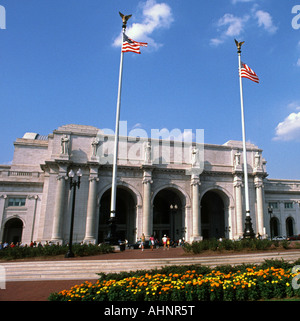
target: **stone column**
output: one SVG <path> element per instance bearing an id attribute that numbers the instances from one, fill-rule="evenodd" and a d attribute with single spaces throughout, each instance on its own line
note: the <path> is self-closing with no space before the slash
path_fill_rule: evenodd
<path id="1" fill-rule="evenodd" d="M 57 242 L 62 243 L 63 239 L 62 234 L 63 216 L 64 204 L 65 182 L 67 177 L 66 174 L 66 170 L 64 174 L 61 168 L 60 169 L 59 174 L 57 177 L 56 192 L 54 209 L 53 222 L 52 236 L 51 241 L 56 243 Z"/>
<path id="2" fill-rule="evenodd" d="M 243 236 L 243 217 L 242 208 L 243 210 L 242 201 L 242 181 L 240 177 L 239 176 L 235 176 L 234 181 L 235 195 L 235 199 L 236 219 L 236 231 L 237 237 L 239 237 Z"/>
<path id="3" fill-rule="evenodd" d="M 34 200 L 33 216 L 32 221 L 32 225 L 30 237 L 30 242 L 33 241 L 33 238 L 35 230 L 35 224 L 37 208 L 37 203 L 39 199 L 39 196 L 37 195 L 32 195 L 28 196 L 29 201 L 30 200 Z"/>
<path id="4" fill-rule="evenodd" d="M 256 191 L 257 211 L 257 232 L 261 235 L 263 235 L 263 229 L 264 225 L 263 216 L 264 209 L 263 200 L 263 182 L 261 178 L 257 177 L 256 176 L 254 181 L 255 185 Z"/>
<path id="5" fill-rule="evenodd" d="M 199 186 L 201 185 L 199 175 L 194 174 L 191 176 L 192 196 L 192 222 L 193 226 L 192 233 L 192 240 L 195 241 L 201 240 L 201 217 L 200 213 L 199 194 Z"/>
<path id="6" fill-rule="evenodd" d="M 150 237 L 152 233 L 152 229 L 151 206 L 151 184 L 153 183 L 152 178 L 152 170 L 146 170 L 145 168 L 143 176 L 143 228 L 142 230 L 146 238 Z"/>
<path id="7" fill-rule="evenodd" d="M 97 234 L 96 228 L 97 204 L 97 182 L 99 181 L 98 174 L 98 167 L 96 168 L 90 168 L 89 187 L 88 202 L 87 207 L 86 228 L 84 242 L 86 243 L 90 243 L 90 242 L 94 244 L 96 243 L 97 237 L 96 232 Z"/>
<path id="8" fill-rule="evenodd" d="M 278 223 L 278 231 L 279 235 L 286 235 L 285 226 L 285 215 L 284 204 L 285 202 L 281 200 L 281 201 L 277 202 L 279 203 L 279 218 L 278 216 L 274 210 L 273 211 L 272 218 L 277 218 Z M 270 227 L 270 221 L 271 219 L 269 214 L 269 229 Z M 271 230 L 270 232 L 270 237 L 271 235 Z M 274 233 L 274 231 L 272 232 Z M 274 234 L 273 235 L 274 238 Z"/>
<path id="9" fill-rule="evenodd" d="M 294 227 L 294 234 L 299 234 L 298 230 L 299 232 L 300 230 L 299 225 L 299 221 L 300 203 L 298 200 L 295 204 L 296 210 L 296 215 L 294 217 L 295 224 Z"/>
<path id="10" fill-rule="evenodd" d="M 1 195 L 0 196 L 0 240 L 2 240 L 3 236 L 4 228 L 3 219 L 5 207 L 5 202 L 7 198 L 7 195 L 3 194 Z"/>

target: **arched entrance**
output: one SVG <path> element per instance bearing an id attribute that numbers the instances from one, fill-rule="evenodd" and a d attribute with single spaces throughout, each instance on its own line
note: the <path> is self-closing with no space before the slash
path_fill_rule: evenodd
<path id="1" fill-rule="evenodd" d="M 183 223 L 183 213 L 182 215 L 183 205 L 178 193 L 175 189 L 171 189 L 167 188 L 169 189 L 164 189 L 158 192 L 154 199 L 153 204 L 153 231 L 154 237 L 160 241 L 165 234 L 173 240 L 176 241 L 184 236 Z"/>
<path id="2" fill-rule="evenodd" d="M 116 214 L 117 232 L 119 240 L 123 240 L 127 239 L 129 243 L 135 242 L 136 238 L 136 202 L 131 192 L 126 189 L 122 187 L 118 187 L 116 195 Z M 99 243 L 104 241 L 107 236 L 109 230 L 108 227 L 108 221 L 110 217 L 111 188 L 102 195 L 100 202 L 100 215 L 99 219 L 98 240 Z"/>
<path id="3" fill-rule="evenodd" d="M 6 242 L 10 244 L 12 242 L 15 244 L 19 242 L 21 242 L 23 229 L 23 223 L 21 219 L 17 218 L 13 218 L 9 220 L 5 223 L 3 238 L 3 242 Z"/>
<path id="4" fill-rule="evenodd" d="M 272 217 L 270 221 L 271 234 L 271 238 L 276 237 L 274 236 L 279 236 L 279 222 L 277 218 L 276 217 Z"/>
<path id="5" fill-rule="evenodd" d="M 288 217 L 286 220 L 286 236 L 288 237 L 294 235 L 294 222 L 292 217 Z"/>
<path id="6" fill-rule="evenodd" d="M 225 208 L 223 199 L 218 191 L 209 191 L 204 194 L 201 200 L 201 223 L 202 233 L 203 239 L 218 238 L 225 237 Z"/>

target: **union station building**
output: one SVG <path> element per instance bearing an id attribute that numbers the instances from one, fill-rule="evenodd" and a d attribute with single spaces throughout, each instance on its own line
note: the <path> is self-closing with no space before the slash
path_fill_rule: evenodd
<path id="1" fill-rule="evenodd" d="M 144 233 L 146 238 L 152 235 L 159 239 L 165 234 L 175 241 L 181 238 L 190 241 L 211 238 L 222 238 L 237 239 L 243 236 L 245 221 L 242 142 L 236 141 L 229 141 L 223 145 L 196 143 L 186 144 L 170 140 L 120 136 L 119 149 L 116 209 L 117 229 L 120 239 L 133 243 Z M 28 244 L 32 241 L 67 243 L 69 239 L 72 205 L 72 191 L 70 187 L 70 178 L 68 174 L 72 169 L 75 174 L 81 168 L 80 188 L 76 190 L 73 242 L 102 243 L 107 236 L 112 182 L 112 155 L 114 136 L 105 134 L 95 127 L 79 125 L 64 125 L 46 136 L 28 132 L 14 142 L 14 156 L 11 165 L 0 165 L 0 242 L 20 242 Z M 263 157 L 263 151 L 253 144 L 247 144 L 247 150 L 250 208 L 250 213 L 255 234 L 262 237 L 288 236 L 300 233 L 300 180 L 282 180 L 268 178 L 266 161 Z"/>

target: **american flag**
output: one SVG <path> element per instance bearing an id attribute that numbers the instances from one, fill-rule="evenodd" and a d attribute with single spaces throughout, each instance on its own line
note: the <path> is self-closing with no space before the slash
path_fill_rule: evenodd
<path id="1" fill-rule="evenodd" d="M 143 42 L 138 42 L 131 39 L 124 33 L 123 32 L 123 37 L 122 52 L 134 52 L 138 54 L 141 54 L 140 50 L 140 46 L 147 47 L 148 44 Z"/>
<path id="2" fill-rule="evenodd" d="M 240 73 L 241 77 L 250 79 L 251 80 L 257 83 L 259 83 L 259 79 L 257 75 L 249 66 L 242 62 L 242 67 Z"/>

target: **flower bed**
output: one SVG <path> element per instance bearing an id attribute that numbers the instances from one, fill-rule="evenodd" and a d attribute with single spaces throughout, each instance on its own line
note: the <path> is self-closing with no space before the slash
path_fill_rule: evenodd
<path id="1" fill-rule="evenodd" d="M 292 282 L 296 274 L 292 272 L 292 267 L 276 267 L 275 263 L 274 266 L 253 266 L 249 267 L 243 266 L 237 268 L 225 267 L 212 270 L 206 267 L 200 267 L 193 270 L 186 268 L 185 272 L 180 272 L 162 273 L 164 270 L 158 271 L 147 272 L 140 275 L 134 275 L 122 278 L 106 279 L 101 278 L 97 282 L 93 284 L 87 281 L 84 283 L 73 287 L 69 290 L 64 290 L 58 293 L 54 293 L 50 295 L 49 300 L 54 301 L 169 301 L 239 301 L 289 297 L 300 296 L 300 289 L 293 289 Z M 184 267 L 178 267 L 180 271 Z"/>

